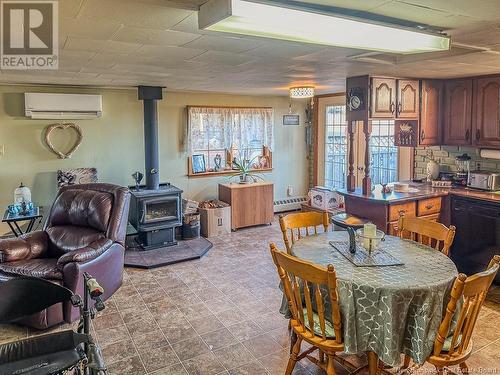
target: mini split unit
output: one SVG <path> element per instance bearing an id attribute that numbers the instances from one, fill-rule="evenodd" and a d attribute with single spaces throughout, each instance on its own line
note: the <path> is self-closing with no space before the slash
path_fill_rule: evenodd
<path id="1" fill-rule="evenodd" d="M 92 119 L 102 117 L 102 95 L 74 94 L 33 93 L 25 93 L 25 115 L 33 119 Z"/>

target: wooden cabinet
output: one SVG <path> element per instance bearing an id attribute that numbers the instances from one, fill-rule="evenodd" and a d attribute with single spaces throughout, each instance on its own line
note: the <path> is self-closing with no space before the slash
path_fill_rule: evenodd
<path id="1" fill-rule="evenodd" d="M 473 144 L 477 146 L 493 147 L 497 148 L 500 147 L 500 77 L 491 77 L 481 78 L 474 80 L 474 118 L 472 132 Z"/>
<path id="2" fill-rule="evenodd" d="M 442 139 L 441 134 L 442 112 L 442 103 L 444 86 L 443 81 L 435 80 L 423 80 L 421 92 L 422 100 L 420 119 L 419 142 L 420 145 L 440 145 Z"/>
<path id="3" fill-rule="evenodd" d="M 373 77 L 371 83 L 371 118 L 391 118 L 395 117 L 396 105 L 396 80 L 392 78 L 383 78 Z"/>
<path id="4" fill-rule="evenodd" d="M 431 198 L 420 200 L 418 201 L 417 208 L 417 215 L 420 216 L 425 216 L 434 214 L 438 214 L 441 210 L 441 200 L 440 196 L 435 198 Z"/>
<path id="5" fill-rule="evenodd" d="M 444 145 L 468 145 L 472 144 L 472 90 L 473 88 L 472 79 L 460 79 L 456 80 L 450 80 L 446 82 L 445 87 L 444 110 L 443 125 L 444 123 L 443 140 Z"/>
<path id="6" fill-rule="evenodd" d="M 419 114 L 419 81 L 403 79 L 399 80 L 393 78 L 377 77 L 373 77 L 371 81 L 371 118 L 418 118 Z"/>
<path id="7" fill-rule="evenodd" d="M 263 182 L 262 183 L 242 184 L 235 183 L 229 184 L 219 184 L 219 199 L 231 205 L 231 226 L 233 230 L 244 227 L 272 223 L 274 216 L 274 187 L 273 183 Z"/>
<path id="8" fill-rule="evenodd" d="M 397 81 L 397 94 L 396 113 L 396 117 L 401 118 L 418 118 L 419 114 L 420 107 L 419 92 L 419 80 L 408 80 L 402 79 Z"/>
<path id="9" fill-rule="evenodd" d="M 416 215 L 416 203 L 417 202 L 414 201 L 405 203 L 397 204 L 391 204 L 389 207 L 389 221 L 397 221 L 401 215 L 402 216 L 415 217 Z"/>

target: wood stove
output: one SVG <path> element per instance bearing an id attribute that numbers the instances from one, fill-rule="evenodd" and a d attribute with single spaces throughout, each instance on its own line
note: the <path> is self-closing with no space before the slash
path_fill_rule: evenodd
<path id="1" fill-rule="evenodd" d="M 152 250 L 160 247 L 171 246 L 177 244 L 175 237 L 175 228 L 182 225 L 181 208 L 181 197 L 182 191 L 176 187 L 169 184 L 160 184 L 158 189 L 150 190 L 142 185 L 138 191 L 135 187 L 130 187 L 131 191 L 131 198 L 129 220 L 134 227 L 138 232 L 137 239 L 144 250 Z"/>
<path id="2" fill-rule="evenodd" d="M 182 225 L 181 204 L 181 198 L 182 190 L 167 183 L 159 184 L 158 128 L 157 101 L 162 99 L 162 87 L 138 86 L 138 98 L 144 102 L 144 128 L 146 185 L 135 187 L 130 187 L 131 197 L 129 220 L 138 233 L 137 239 L 143 250 L 150 250 L 162 247 L 176 245 L 175 234 L 175 228 Z"/>

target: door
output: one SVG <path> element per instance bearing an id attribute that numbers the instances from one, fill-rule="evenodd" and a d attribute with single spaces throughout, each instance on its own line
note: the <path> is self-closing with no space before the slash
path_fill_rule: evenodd
<path id="1" fill-rule="evenodd" d="M 443 82 L 438 80 L 424 80 L 422 83 L 422 102 L 419 137 L 419 145 L 441 145 L 441 120 L 442 106 L 443 86 Z"/>
<path id="2" fill-rule="evenodd" d="M 389 78 L 381 78 L 373 77 L 371 84 L 371 118 L 392 118 L 395 116 L 396 104 L 396 80 Z"/>
<path id="3" fill-rule="evenodd" d="M 444 124 L 443 143 L 446 145 L 472 145 L 472 79 L 448 80 L 445 85 L 444 112 Z"/>
<path id="4" fill-rule="evenodd" d="M 397 101 L 396 116 L 399 118 L 418 118 L 419 114 L 419 80 L 397 80 Z"/>
<path id="5" fill-rule="evenodd" d="M 473 144 L 477 146 L 483 146 L 500 148 L 500 77 L 490 77 L 475 80 L 474 119 Z"/>

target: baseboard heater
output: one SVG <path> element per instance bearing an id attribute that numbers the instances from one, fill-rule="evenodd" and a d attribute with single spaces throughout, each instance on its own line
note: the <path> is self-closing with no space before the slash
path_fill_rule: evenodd
<path id="1" fill-rule="evenodd" d="M 274 201 L 274 211 L 275 213 L 295 210 L 301 209 L 301 204 L 307 202 L 307 197 L 303 196 L 301 197 L 292 197 Z"/>

